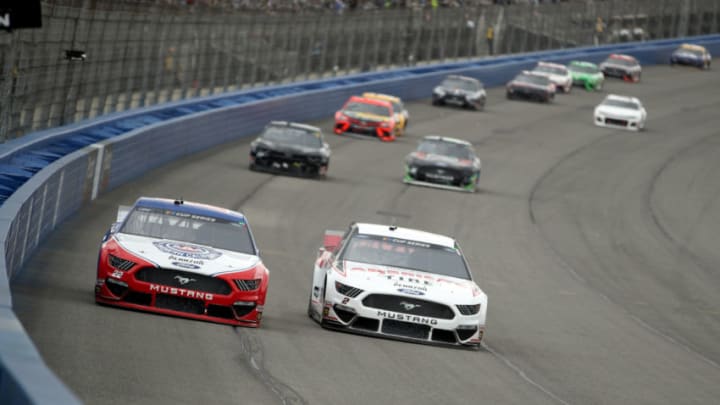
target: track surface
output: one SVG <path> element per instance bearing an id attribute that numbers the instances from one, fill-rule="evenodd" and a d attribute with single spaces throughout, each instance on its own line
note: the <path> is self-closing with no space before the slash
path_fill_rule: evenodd
<path id="1" fill-rule="evenodd" d="M 716 403 L 720 397 L 720 276 L 719 272 L 720 188 L 720 70 L 648 68 L 638 86 L 610 80 L 605 91 L 632 94 L 644 100 L 649 113 L 648 131 L 639 134 L 593 127 L 591 110 L 604 95 L 576 90 L 550 105 L 504 100 L 503 89 L 490 90 L 488 111 L 479 113 L 412 103 L 409 135 L 389 145 L 375 140 L 328 136 L 334 150 L 329 179 L 316 181 L 248 172 L 246 140 L 197 155 L 163 168 L 106 195 L 68 221 L 46 241 L 12 286 L 16 311 L 52 369 L 88 404 L 267 404 L 393 403 L 402 404 L 599 404 Z M 239 209 L 247 214 L 272 275 L 263 328 L 252 330 L 96 306 L 92 296 L 98 240 L 114 217 L 117 204 L 130 204 L 140 195 L 178 197 Z M 394 217 L 399 224 L 455 235 L 469 257 L 474 273 L 490 300 L 486 350 L 475 352 L 398 342 L 322 330 L 305 315 L 313 259 L 325 229 L 343 229 L 350 221 L 390 222 Z M 433 133 L 462 137 L 474 142 L 483 161 L 481 191 L 474 195 L 402 185 L 402 159 L 422 135 Z M 319 123 L 330 135 L 331 121 Z"/>

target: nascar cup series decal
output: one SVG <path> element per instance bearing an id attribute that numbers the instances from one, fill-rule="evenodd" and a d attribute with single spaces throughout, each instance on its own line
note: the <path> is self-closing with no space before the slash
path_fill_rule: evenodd
<path id="1" fill-rule="evenodd" d="M 196 270 L 205 264 L 205 260 L 212 260 L 216 259 L 222 255 L 222 253 L 213 249 L 207 247 L 180 242 L 168 241 L 157 241 L 152 244 L 162 252 L 170 254 L 168 258 L 176 266 L 183 268 Z"/>

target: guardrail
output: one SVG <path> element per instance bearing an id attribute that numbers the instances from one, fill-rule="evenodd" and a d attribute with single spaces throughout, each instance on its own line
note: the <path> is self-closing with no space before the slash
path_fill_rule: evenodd
<path id="1" fill-rule="evenodd" d="M 328 117 L 351 95 L 364 91 L 390 92 L 409 100 L 429 97 L 434 86 L 447 74 L 460 74 L 478 78 L 490 86 L 502 85 L 520 70 L 530 68 L 540 59 L 563 63 L 576 59 L 598 62 L 612 52 L 632 54 L 645 65 L 667 63 L 670 52 L 682 42 L 704 44 L 712 53 L 720 54 L 720 34 L 691 38 L 542 52 L 457 63 L 425 66 L 243 91 L 116 114 L 69 127 L 50 130 L 7 143 L 0 150 L 0 165 L 16 165 L 18 182 L 27 177 L 0 207 L 0 350 L 0 398 L 3 404 L 76 404 L 80 402 L 45 365 L 12 311 L 8 279 L 18 272 L 37 247 L 64 219 L 101 194 L 134 178 L 149 170 L 186 155 L 229 141 L 258 133 L 268 121 L 275 119 L 305 121 Z M 7 176 L 1 174 L 0 192 Z"/>

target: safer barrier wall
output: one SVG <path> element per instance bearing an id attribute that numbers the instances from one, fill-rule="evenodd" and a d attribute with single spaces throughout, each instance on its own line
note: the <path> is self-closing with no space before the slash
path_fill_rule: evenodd
<path id="1" fill-rule="evenodd" d="M 688 41 L 705 45 L 712 53 L 720 54 L 720 34 L 681 40 L 673 40 L 546 52 L 452 64 L 435 65 L 268 88 L 234 93 L 131 112 L 73 127 L 70 132 L 64 127 L 15 145 L 12 150 L 0 151 L 0 162 L 11 161 L 13 156 L 34 148 L 46 147 L 59 139 L 102 129 L 104 140 L 75 151 L 44 168 L 12 194 L 0 208 L 0 372 L 0 401 L 4 404 L 75 404 L 79 402 L 45 365 L 11 310 L 8 279 L 19 271 L 41 241 L 67 217 L 100 194 L 167 162 L 221 143 L 258 133 L 267 122 L 275 119 L 305 121 L 328 117 L 351 95 L 366 91 L 375 91 L 396 94 L 408 100 L 428 98 L 434 86 L 447 74 L 461 74 L 478 78 L 490 86 L 502 85 L 520 70 L 530 68 L 540 59 L 564 63 L 576 59 L 598 62 L 612 52 L 634 54 L 644 65 L 667 63 L 671 51 L 681 42 Z M 238 162 L 244 162 L 247 156 L 238 156 Z"/>

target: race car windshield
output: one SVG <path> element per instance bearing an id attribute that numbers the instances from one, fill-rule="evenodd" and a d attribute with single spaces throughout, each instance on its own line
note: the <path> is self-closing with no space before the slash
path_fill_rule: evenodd
<path id="1" fill-rule="evenodd" d="M 318 148 L 322 147 L 322 140 L 319 132 L 292 127 L 284 126 L 268 126 L 261 136 L 262 139 L 282 144 L 299 146 L 312 147 Z"/>
<path id="2" fill-rule="evenodd" d="M 518 75 L 515 79 L 515 81 L 523 83 L 527 83 L 537 85 L 545 86 L 549 84 L 549 79 L 543 76 L 533 75 Z"/>
<path id="3" fill-rule="evenodd" d="M 570 68 L 569 69 L 575 72 L 586 73 L 594 74 L 599 72 L 599 70 L 596 66 L 580 65 L 572 65 L 568 67 Z"/>
<path id="4" fill-rule="evenodd" d="M 622 108 L 628 109 L 639 110 L 639 106 L 635 102 L 629 101 L 610 99 L 603 101 L 603 105 Z"/>
<path id="5" fill-rule="evenodd" d="M 626 66 L 631 67 L 637 65 L 637 62 L 623 58 L 610 58 L 606 59 L 605 63 L 610 63 L 612 64 Z"/>
<path id="6" fill-rule="evenodd" d="M 463 160 L 471 160 L 473 157 L 473 152 L 469 146 L 457 143 L 444 141 L 423 141 L 418 147 L 417 151 L 429 154 L 433 154 L 454 157 Z"/>
<path id="7" fill-rule="evenodd" d="M 444 88 L 451 89 L 459 89 L 467 91 L 478 91 L 482 88 L 482 84 L 478 85 L 478 83 L 470 80 L 466 80 L 450 78 L 443 81 L 440 86 Z"/>
<path id="8" fill-rule="evenodd" d="M 416 270 L 446 276 L 470 280 L 469 271 L 459 250 L 451 248 L 414 241 L 370 235 L 356 234 L 348 243 L 342 254 L 341 260 L 351 261 Z"/>
<path id="9" fill-rule="evenodd" d="M 365 113 L 388 117 L 391 115 L 390 109 L 385 106 L 375 104 L 355 102 L 352 102 L 347 105 L 344 110 L 345 112 L 356 113 Z"/>
<path id="10" fill-rule="evenodd" d="M 159 208 L 141 207 L 136 207 L 128 216 L 119 232 L 122 233 L 198 244 L 252 255 L 256 254 L 248 226 L 243 220 L 234 222 L 219 218 L 174 211 Z"/>
<path id="11" fill-rule="evenodd" d="M 553 74 L 558 75 L 564 75 L 566 74 L 566 70 L 564 68 L 551 66 L 543 65 L 539 65 L 533 70 L 537 72 Z"/>

